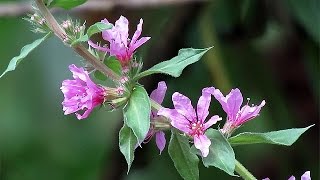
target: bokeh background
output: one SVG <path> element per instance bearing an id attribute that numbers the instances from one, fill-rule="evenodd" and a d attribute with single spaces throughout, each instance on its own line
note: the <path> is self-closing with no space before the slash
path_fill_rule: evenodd
<path id="1" fill-rule="evenodd" d="M 139 1 L 127 0 L 128 3 L 118 5 L 106 10 L 77 10 L 68 12 L 70 16 L 83 20 L 89 25 L 106 17 L 113 23 L 122 14 L 130 20 L 130 27 L 133 32 L 140 17 L 144 19 L 143 34 L 153 38 L 140 49 L 138 53 L 144 60 L 146 69 L 158 62 L 172 58 L 180 48 L 189 47 L 200 48 L 215 46 L 199 62 L 187 68 L 179 79 L 161 75 L 145 78 L 142 82 L 150 93 L 161 79 L 168 83 L 167 97 L 164 104 L 168 107 L 172 107 L 171 96 L 173 92 L 178 91 L 190 97 L 195 104 L 203 87 L 214 86 L 226 93 L 235 87 L 240 88 L 245 97 L 251 97 L 251 102 L 256 104 L 264 98 L 267 103 L 259 117 L 248 123 L 237 132 L 245 131 L 264 132 L 295 127 L 305 127 L 311 124 L 316 124 L 308 131 L 291 147 L 286 147 L 271 145 L 252 145 L 235 148 L 236 158 L 246 166 L 257 178 L 286 179 L 292 174 L 299 178 L 305 171 L 310 170 L 313 179 L 319 179 L 319 77 L 320 7 L 318 0 L 297 0 L 267 1 L 244 0 L 234 1 L 230 0 L 192 1 L 185 3 L 161 3 L 161 5 L 134 4 Z M 110 113 L 103 109 L 96 109 L 87 120 L 78 121 L 74 115 L 64 116 L 61 104 L 64 96 L 59 89 L 63 80 L 72 77 L 67 67 L 72 63 L 80 65 L 81 58 L 55 38 L 51 38 L 43 44 L 24 60 L 14 73 L 9 73 L 0 80 L 0 180 L 71 180 L 114 179 L 135 180 L 180 179 L 167 152 L 159 156 L 154 140 L 137 150 L 131 173 L 126 174 L 126 163 L 118 148 L 118 132 L 122 124 L 121 111 Z M 23 15 L 17 11 L 16 15 L 1 15 L 0 20 L 0 72 L 4 71 L 10 59 L 19 53 L 21 47 L 41 36 L 31 32 L 28 22 L 22 20 Z M 236 179 L 215 168 L 206 168 L 200 163 L 200 179 Z M 215 102 L 211 105 L 211 113 L 223 115 L 220 105 Z M 67 18 L 67 12 L 60 10 L 55 14 L 60 21 Z M 7 3 L 24 3 L 28 1 L 0 1 L 0 7 Z"/>

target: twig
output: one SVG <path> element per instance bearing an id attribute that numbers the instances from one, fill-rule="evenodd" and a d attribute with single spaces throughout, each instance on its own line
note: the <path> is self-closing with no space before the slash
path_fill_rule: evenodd
<path id="1" fill-rule="evenodd" d="M 89 0 L 86 3 L 71 10 L 71 12 L 77 13 L 81 12 L 98 11 L 105 11 L 110 10 L 117 7 L 130 8 L 130 9 L 149 8 L 163 6 L 169 6 L 173 5 L 184 4 L 192 2 L 204 2 L 209 0 Z M 7 16 L 7 17 L 14 16 L 19 16 L 24 15 L 27 13 L 32 13 L 33 11 L 31 4 L 32 3 L 27 3 L 23 2 L 25 3 L 0 3 L 0 17 Z M 63 11 L 62 9 L 56 8 L 52 10 L 53 13 L 57 13 Z"/>

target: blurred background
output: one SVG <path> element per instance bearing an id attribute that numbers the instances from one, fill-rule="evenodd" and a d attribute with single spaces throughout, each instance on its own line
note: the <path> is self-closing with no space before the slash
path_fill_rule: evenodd
<path id="1" fill-rule="evenodd" d="M 214 86 L 227 94 L 231 88 L 239 87 L 245 97 L 251 97 L 251 103 L 258 104 L 264 99 L 267 103 L 259 117 L 243 126 L 238 132 L 245 131 L 264 132 L 296 127 L 304 127 L 314 124 L 316 125 L 302 135 L 298 141 L 290 147 L 270 145 L 252 145 L 235 148 L 236 158 L 258 178 L 286 179 L 294 174 L 298 180 L 305 171 L 310 170 L 312 179 L 319 179 L 319 76 L 320 8 L 318 0 L 295 0 L 269 1 L 241 0 L 237 1 L 227 0 L 202 1 L 198 0 L 130 0 L 108 1 L 99 0 L 105 6 L 90 8 L 86 4 L 70 12 L 57 10 L 55 14 L 59 20 L 67 19 L 67 12 L 72 17 L 80 19 L 88 25 L 107 17 L 113 23 L 121 14 L 129 18 L 131 36 L 140 18 L 144 18 L 143 35 L 153 37 L 136 53 L 144 59 L 145 69 L 161 61 L 169 59 L 176 55 L 179 49 L 187 47 L 201 48 L 215 46 L 203 58 L 200 62 L 186 68 L 179 79 L 161 75 L 145 78 L 142 82 L 150 93 L 161 79 L 168 83 L 168 91 L 164 106 L 172 107 L 171 96 L 173 92 L 178 91 L 188 96 L 196 103 L 203 87 Z M 0 180 L 7 180 L 66 180 L 75 179 L 79 180 L 106 179 L 141 180 L 180 179 L 166 150 L 159 156 L 154 140 L 137 150 L 134 163 L 128 176 L 126 163 L 118 148 L 118 132 L 122 124 L 121 111 L 109 113 L 102 108 L 94 111 L 87 120 L 78 121 L 74 115 L 64 116 L 61 103 L 64 97 L 60 90 L 62 80 L 72 78 L 67 66 L 72 63 L 81 65 L 79 56 L 54 37 L 44 43 L 22 62 L 15 72 L 9 73 L 0 80 Z M 29 8 L 28 1 L 6 1 L 0 0 L 0 72 L 4 71 L 11 58 L 19 54 L 21 47 L 42 35 L 31 33 L 29 23 L 22 20 Z M 236 179 L 215 168 L 206 168 L 200 163 L 200 179 Z M 219 104 L 215 102 L 211 105 L 211 114 L 224 114 Z"/>

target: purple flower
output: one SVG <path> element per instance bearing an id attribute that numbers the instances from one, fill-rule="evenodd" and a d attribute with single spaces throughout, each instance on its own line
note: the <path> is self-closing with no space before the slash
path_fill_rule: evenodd
<path id="1" fill-rule="evenodd" d="M 102 34 L 103 39 L 109 42 L 110 43 L 109 48 L 107 47 L 101 47 L 95 44 L 91 41 L 88 41 L 89 45 L 101 51 L 109 52 L 111 56 L 116 56 L 123 66 L 127 65 L 127 63 L 131 60 L 135 50 L 151 38 L 149 37 L 143 37 L 139 39 L 140 36 L 142 31 L 143 19 L 140 19 L 140 23 L 137 26 L 137 28 L 130 42 L 129 37 L 129 32 L 128 34 L 129 29 L 129 27 L 128 29 L 129 24 L 128 20 L 123 16 L 122 16 L 115 22 L 115 26 L 113 26 L 113 28 L 103 31 Z M 105 19 L 100 22 L 106 23 L 104 24 L 109 24 L 109 20 Z"/>
<path id="2" fill-rule="evenodd" d="M 226 133 L 230 133 L 235 129 L 239 127 L 244 123 L 258 116 L 261 109 L 265 104 L 265 101 L 263 100 L 260 105 L 256 106 L 253 105 L 251 106 L 248 105 L 250 99 L 248 99 L 248 103 L 245 105 L 240 109 L 240 105 L 241 106 L 243 102 L 243 98 L 241 93 L 239 89 L 237 87 L 236 89 L 232 89 L 230 93 L 226 96 L 223 95 L 219 89 L 214 90 L 213 94 L 215 98 L 219 101 L 222 106 L 223 110 L 227 113 L 227 119 L 226 123 L 223 128 L 222 131 Z"/>
<path id="3" fill-rule="evenodd" d="M 93 109 L 95 107 L 103 103 L 105 95 L 105 89 L 95 84 L 90 78 L 87 71 L 82 68 L 78 68 L 73 64 L 68 67 L 73 74 L 74 80 L 64 80 L 62 83 L 62 87 L 60 88 L 64 95 L 64 101 L 62 102 L 64 114 L 66 115 L 69 114 L 74 113 L 79 120 L 82 119 L 87 118 Z M 81 115 L 74 112 L 83 111 L 85 112 Z"/>
<path id="4" fill-rule="evenodd" d="M 311 180 L 310 171 L 306 171 L 301 177 L 301 180 Z M 292 176 L 287 180 L 295 180 L 295 178 L 296 177 Z"/>
<path id="5" fill-rule="evenodd" d="M 195 147 L 201 151 L 203 157 L 207 156 L 209 152 L 209 147 L 211 143 L 210 139 L 204 134 L 206 130 L 218 121 L 222 119 L 218 115 L 212 116 L 206 123 L 205 120 L 210 112 L 208 110 L 210 105 L 211 99 L 211 95 L 214 91 L 214 87 L 209 87 L 202 90 L 202 96 L 199 98 L 197 106 L 197 114 L 193 107 L 189 98 L 177 92 L 173 93 L 172 99 L 175 109 L 163 108 L 159 110 L 158 114 L 166 117 L 171 120 L 171 125 L 176 128 L 180 130 L 193 138 Z"/>
<path id="6" fill-rule="evenodd" d="M 160 150 L 160 155 L 161 153 L 165 147 L 166 143 L 165 134 L 164 132 L 160 130 L 156 130 L 154 126 L 152 125 L 146 137 L 146 142 L 148 142 L 152 137 L 154 134 L 156 137 L 156 144 L 159 150 Z M 163 81 L 162 81 L 158 83 L 158 87 L 151 93 L 150 98 L 159 104 L 161 104 L 163 101 L 167 88 L 166 83 Z M 160 122 L 159 116 L 158 116 L 156 111 L 152 109 L 150 117 L 151 118 L 151 122 L 155 122 L 159 120 Z"/>

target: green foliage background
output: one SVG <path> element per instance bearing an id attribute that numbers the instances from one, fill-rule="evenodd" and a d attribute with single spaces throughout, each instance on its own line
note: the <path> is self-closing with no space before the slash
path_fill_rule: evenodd
<path id="1" fill-rule="evenodd" d="M 258 178 L 287 179 L 290 175 L 301 176 L 306 170 L 310 170 L 313 179 L 319 179 L 319 47 L 320 37 L 319 2 L 315 0 L 297 1 L 292 0 L 274 1 L 255 1 L 251 0 L 233 1 L 216 0 L 201 3 L 171 6 L 134 9 L 118 8 L 111 11 L 76 14 L 91 24 L 105 17 L 113 22 L 121 15 L 127 16 L 133 29 L 141 16 L 144 20 L 144 34 L 153 38 L 139 50 L 138 54 L 144 57 L 145 67 L 150 67 L 160 61 L 169 59 L 176 55 L 179 49 L 187 47 L 200 48 L 215 46 L 199 62 L 187 68 L 179 79 L 163 76 L 154 76 L 143 81 L 149 93 L 155 88 L 158 81 L 165 80 L 169 83 L 165 106 L 172 107 L 171 96 L 173 92 L 178 91 L 190 97 L 195 104 L 203 87 L 212 85 L 227 93 L 232 87 L 239 87 L 245 97 L 251 97 L 251 103 L 257 103 L 264 99 L 267 103 L 260 116 L 243 127 L 240 131 L 264 132 L 295 127 L 305 127 L 311 124 L 316 124 L 308 131 L 291 147 L 281 147 L 273 145 L 252 145 L 235 148 L 236 158 L 255 174 Z M 63 179 L 124 179 L 128 180 L 161 179 L 180 179 L 166 150 L 160 157 L 153 141 L 138 150 L 130 174 L 126 175 L 126 163 L 118 148 L 118 132 L 122 124 L 121 112 L 108 113 L 104 108 L 96 109 L 88 119 L 80 121 L 72 115 L 64 116 L 61 103 L 64 97 L 59 88 L 63 80 L 72 77 L 67 67 L 72 63 L 80 65 L 79 58 L 71 49 L 67 48 L 56 38 L 51 38 L 24 60 L 15 72 L 9 73 L 0 81 L 0 179 L 11 180 L 46 179 L 50 180 Z M 20 17 L 0 17 L 0 72 L 4 71 L 10 59 L 19 53 L 22 46 L 41 36 L 30 33 L 28 23 Z M 217 169 L 204 167 L 200 165 L 200 179 L 234 179 Z M 219 104 L 215 102 L 211 105 L 211 114 L 223 114 Z M 63 12 L 58 14 L 58 19 L 65 19 L 67 15 Z"/>

